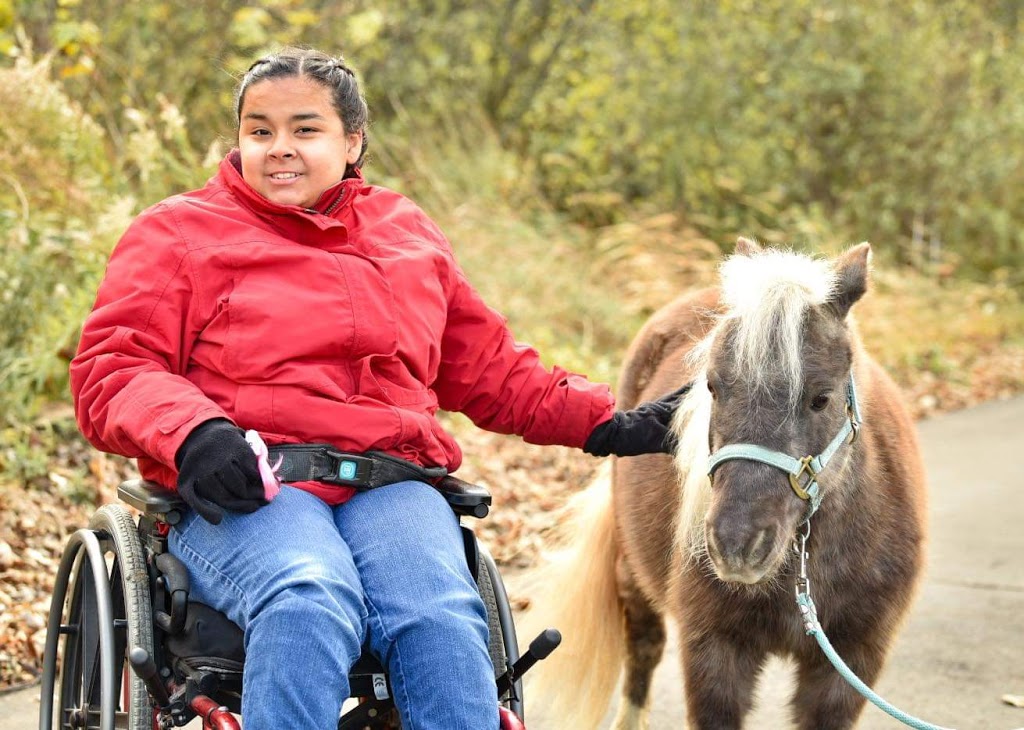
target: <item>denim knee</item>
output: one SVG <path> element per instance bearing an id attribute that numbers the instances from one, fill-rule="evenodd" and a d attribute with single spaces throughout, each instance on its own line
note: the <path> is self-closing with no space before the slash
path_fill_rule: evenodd
<path id="1" fill-rule="evenodd" d="M 171 549 L 187 566 L 192 579 L 193 597 L 226 613 L 244 629 L 246 653 L 242 710 L 246 726 L 261 730 L 280 726 L 280 719 L 287 716 L 289 727 L 320 728 L 335 727 L 342 702 L 348 693 L 347 674 L 361 652 L 366 635 L 367 615 L 361 582 L 349 549 L 334 527 L 331 509 L 316 497 L 286 485 L 273 503 L 250 514 L 229 513 L 220 525 L 212 526 L 191 514 L 171 533 Z"/>
<path id="2" fill-rule="evenodd" d="M 343 646 L 345 654 L 353 661 L 358 657 L 366 634 L 367 612 L 360 584 L 353 585 L 351 576 L 332 575 L 327 565 L 314 568 L 312 564 L 291 568 L 277 577 L 251 602 L 246 631 L 247 641 L 251 630 L 268 621 L 274 623 L 276 630 L 288 633 L 321 632 Z"/>

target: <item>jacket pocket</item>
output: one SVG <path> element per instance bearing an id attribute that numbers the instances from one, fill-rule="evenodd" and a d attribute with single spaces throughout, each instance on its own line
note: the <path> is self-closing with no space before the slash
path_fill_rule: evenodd
<path id="1" fill-rule="evenodd" d="M 436 394 L 425 385 L 417 381 L 395 357 L 371 356 L 359 361 L 359 391 L 361 395 L 368 396 L 389 404 L 413 410 L 435 412 L 438 405 Z"/>

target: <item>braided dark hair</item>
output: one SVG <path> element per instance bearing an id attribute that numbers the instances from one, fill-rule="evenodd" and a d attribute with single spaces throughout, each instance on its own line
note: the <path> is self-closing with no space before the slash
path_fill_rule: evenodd
<path id="1" fill-rule="evenodd" d="M 354 169 L 362 166 L 368 145 L 368 107 L 362 95 L 354 73 L 341 56 L 333 57 L 317 50 L 296 48 L 285 48 L 278 52 L 260 58 L 250 66 L 237 86 L 235 96 L 236 119 L 240 124 L 242 107 L 247 89 L 252 85 L 264 80 L 294 76 L 309 78 L 332 91 L 332 102 L 342 121 L 346 133 L 362 132 L 362 147 L 357 161 L 346 168 L 345 177 L 351 177 Z"/>

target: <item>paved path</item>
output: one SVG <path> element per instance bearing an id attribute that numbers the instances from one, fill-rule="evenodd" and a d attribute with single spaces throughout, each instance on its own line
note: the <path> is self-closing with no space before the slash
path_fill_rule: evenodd
<path id="1" fill-rule="evenodd" d="M 897 706 L 930 722 L 961 730 L 1024 730 L 1024 710 L 1000 703 L 1002 694 L 1024 695 L 1024 397 L 946 415 L 919 425 L 932 492 L 929 568 L 922 588 L 877 689 Z M 790 727 L 784 709 L 790 679 L 788 668 L 780 662 L 772 664 L 762 681 L 758 708 L 746 724 L 750 730 L 784 730 Z M 681 730 L 681 692 L 674 646 L 670 646 L 657 674 L 651 730 Z M 37 726 L 38 689 L 0 696 L 0 730 L 26 730 Z M 859 730 L 893 730 L 903 726 L 871 706 L 866 709 Z M 535 722 L 530 730 L 556 730 Z"/>

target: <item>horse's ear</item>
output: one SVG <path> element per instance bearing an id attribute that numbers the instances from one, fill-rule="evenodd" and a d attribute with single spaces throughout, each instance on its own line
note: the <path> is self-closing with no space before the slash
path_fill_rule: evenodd
<path id="1" fill-rule="evenodd" d="M 841 318 L 845 318 L 851 308 L 867 291 L 869 267 L 871 258 L 871 248 L 869 242 L 864 242 L 853 247 L 838 257 L 834 263 L 834 270 L 836 274 L 836 284 L 834 290 L 829 296 L 827 303 L 837 314 Z"/>
<path id="2" fill-rule="evenodd" d="M 739 237 L 736 243 L 735 249 L 735 253 L 744 256 L 751 256 L 762 252 L 762 247 L 753 240 L 745 237 Z"/>

